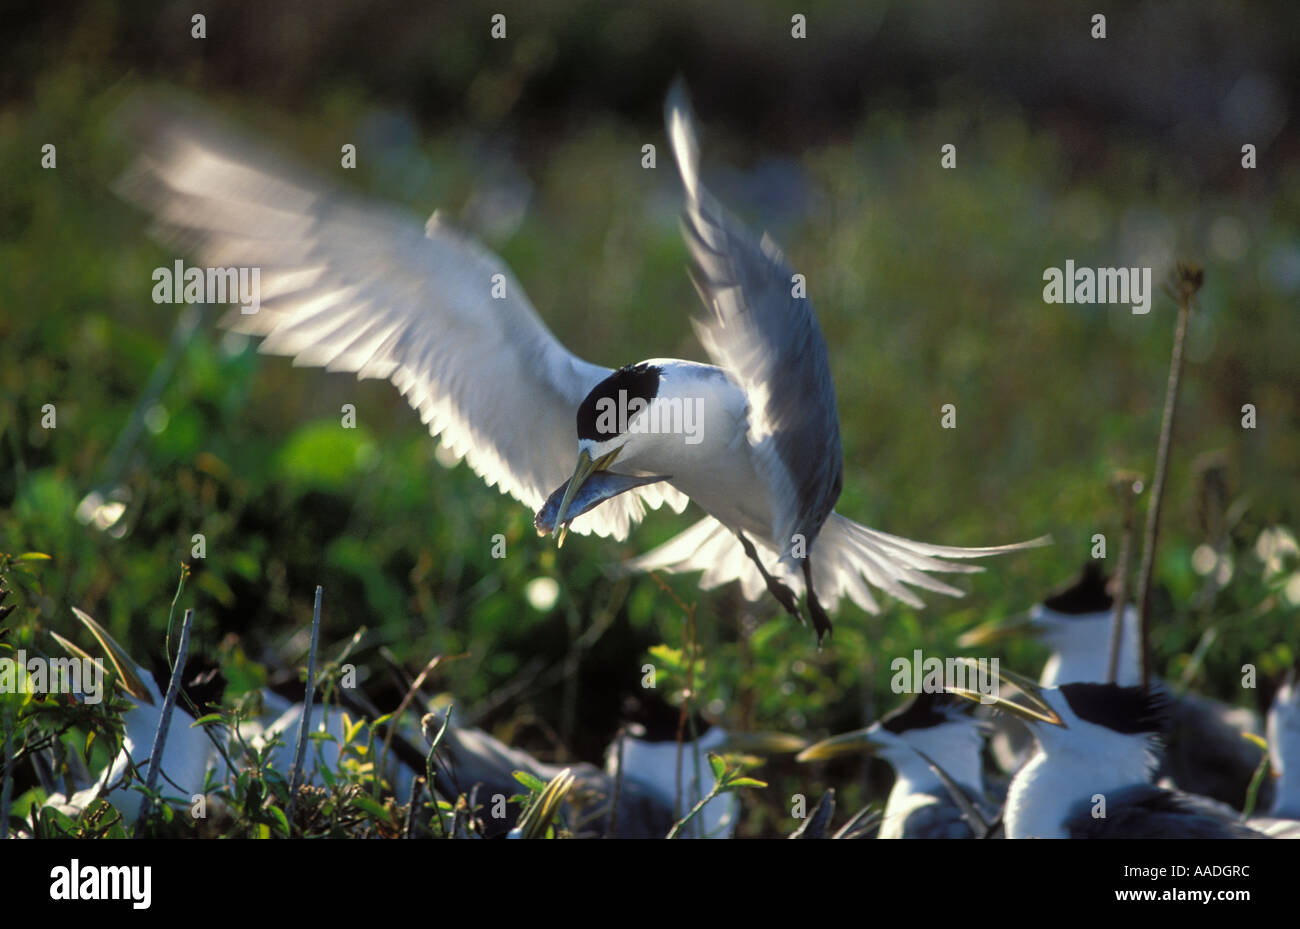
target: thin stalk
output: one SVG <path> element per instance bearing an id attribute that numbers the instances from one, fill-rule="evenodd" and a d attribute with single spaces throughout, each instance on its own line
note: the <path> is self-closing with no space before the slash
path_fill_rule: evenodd
<path id="1" fill-rule="evenodd" d="M 162 766 L 169 727 L 184 672 L 193 620 L 193 609 L 187 609 L 184 614 L 177 653 L 166 695 L 164 699 L 150 754 L 150 766 L 145 785 L 147 793 L 142 802 L 134 828 L 134 837 L 140 837 L 148 815 L 152 808 L 153 795 Z"/>
<path id="2" fill-rule="evenodd" d="M 1135 500 L 1142 490 L 1142 481 L 1119 475 L 1116 482 L 1122 496 L 1123 514 L 1123 525 L 1120 555 L 1115 578 L 1117 586 L 1110 628 L 1109 652 L 1107 682 L 1112 683 L 1116 682 L 1122 638 L 1123 618 L 1127 604 L 1131 553 L 1135 524 Z"/>
<path id="3" fill-rule="evenodd" d="M 307 739 L 310 731 L 310 723 L 315 687 L 315 668 L 320 626 L 323 588 L 318 585 L 315 592 L 312 629 L 311 633 L 303 711 L 301 715 L 294 760 L 291 771 L 289 800 L 286 811 L 286 816 L 292 829 L 293 813 L 296 802 L 300 775 L 304 760 Z"/>
<path id="4" fill-rule="evenodd" d="M 1143 689 L 1148 691 L 1150 680 L 1150 598 L 1159 534 L 1162 505 L 1178 396 L 1184 360 L 1184 351 L 1192 300 L 1203 280 L 1203 271 L 1180 263 L 1177 270 L 1177 290 L 1175 295 L 1179 308 L 1170 365 L 1150 503 L 1147 512 L 1143 555 L 1139 578 L 1139 621 L 1141 652 L 1141 678 Z"/>
<path id="5" fill-rule="evenodd" d="M 668 839 L 675 839 L 679 837 L 683 828 L 695 818 L 704 808 L 707 804 L 722 792 L 719 781 L 715 783 L 706 796 L 699 801 L 682 819 L 676 822 L 666 837 Z"/>

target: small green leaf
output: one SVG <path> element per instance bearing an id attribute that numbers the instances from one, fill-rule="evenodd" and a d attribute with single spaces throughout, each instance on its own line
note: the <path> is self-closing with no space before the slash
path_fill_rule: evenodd
<path id="1" fill-rule="evenodd" d="M 271 805 L 267 807 L 267 812 L 275 819 L 283 834 L 287 837 L 290 835 L 290 827 L 286 815 L 278 806 Z"/>
<path id="2" fill-rule="evenodd" d="M 358 795 L 353 797 L 351 802 L 353 806 L 371 815 L 373 818 L 387 821 L 389 817 L 387 808 L 378 803 L 368 796 L 364 795 Z"/>
<path id="3" fill-rule="evenodd" d="M 51 556 L 47 554 L 38 552 L 28 552 L 16 556 L 15 560 L 24 562 L 45 561 L 52 560 Z"/>
<path id="4" fill-rule="evenodd" d="M 521 770 L 517 770 L 513 772 L 513 776 L 517 781 L 525 786 L 530 792 L 539 792 L 545 790 L 546 786 L 545 782 L 531 774 Z"/>
<path id="5" fill-rule="evenodd" d="M 664 669 L 672 672 L 683 673 L 685 669 L 685 663 L 682 651 L 678 649 L 672 648 L 665 644 L 659 644 L 648 649 L 648 653 L 662 665 Z"/>
<path id="6" fill-rule="evenodd" d="M 740 777 L 733 780 L 728 781 L 726 786 L 730 788 L 767 788 L 767 783 L 753 778 L 745 777 Z"/>
<path id="7" fill-rule="evenodd" d="M 713 772 L 715 779 L 722 780 L 726 771 L 726 761 L 721 755 L 710 752 L 708 755 L 708 760 Z"/>
<path id="8" fill-rule="evenodd" d="M 221 713 L 211 713 L 196 719 L 189 728 L 193 728 L 206 725 L 213 723 L 219 723 L 224 719 Z"/>

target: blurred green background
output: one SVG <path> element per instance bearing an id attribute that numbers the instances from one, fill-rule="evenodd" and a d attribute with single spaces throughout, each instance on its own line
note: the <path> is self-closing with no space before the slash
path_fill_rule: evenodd
<path id="1" fill-rule="evenodd" d="M 434 682 L 484 727 L 549 759 L 599 759 L 652 646 L 683 647 L 684 614 L 652 578 L 615 579 L 607 567 L 684 529 L 699 513 L 656 513 L 623 545 L 575 537 L 560 551 L 532 531 L 532 514 L 459 467 L 445 468 L 416 416 L 389 385 L 292 367 L 213 327 L 214 310 L 178 328 L 179 308 L 151 302 L 151 271 L 176 259 L 147 236 L 146 221 L 108 189 L 129 158 L 114 113 L 132 90 L 165 86 L 191 96 L 350 187 L 423 216 L 439 207 L 505 257 L 549 326 L 579 355 L 610 367 L 657 355 L 705 360 L 686 320 L 697 308 L 677 223 L 681 192 L 661 132 L 662 97 L 674 75 L 685 75 L 703 125 L 703 173 L 723 202 L 780 243 L 807 282 L 832 354 L 847 468 L 841 513 L 915 540 L 988 545 L 1052 533 L 1055 546 L 993 561 L 960 601 L 931 596 L 924 612 L 893 604 L 877 617 L 845 605 L 824 651 L 768 601 L 747 606 L 732 588 L 702 594 L 687 576 L 666 581 L 697 613 L 699 704 L 724 724 L 821 734 L 859 725 L 893 706 L 888 662 L 917 648 L 949 655 L 963 630 L 1025 609 L 1077 570 L 1100 531 L 1117 558 L 1120 514 L 1107 481 L 1118 466 L 1151 474 L 1176 308 L 1160 295 L 1146 317 L 1122 307 L 1045 305 L 1042 272 L 1052 266 L 1153 266 L 1157 282 L 1178 258 L 1201 262 L 1207 279 L 1192 320 L 1158 566 L 1154 654 L 1162 674 L 1243 706 L 1242 663 L 1272 677 L 1300 654 L 1300 580 L 1292 530 L 1300 520 L 1300 178 L 1296 126 L 1300 17 L 1294 4 L 1140 3 L 1110 15 L 1106 40 L 1090 38 L 1090 7 L 1025 3 L 802 3 L 809 37 L 791 39 L 789 5 L 766 3 L 465 2 L 406 5 L 347 1 L 306 4 L 209 3 L 206 40 L 190 38 L 192 5 L 165 3 L 11 3 L 5 27 L 0 146 L 0 553 L 47 552 L 52 561 L 8 572 L 20 600 L 4 643 L 50 650 L 47 630 L 70 632 L 72 604 L 96 616 L 139 657 L 158 654 L 181 562 L 194 569 L 181 603 L 197 610 L 196 646 L 222 662 L 230 698 L 304 659 L 314 585 L 324 585 L 326 654 L 367 626 L 358 660 L 385 710 L 398 699 L 379 652 L 385 645 L 412 675 L 434 654 L 469 656 L 441 667 Z M 789 832 L 789 794 L 820 790 L 809 771 L 776 762 L 759 771 L 774 787 L 747 793 L 746 835 Z M 879 794 L 881 771 L 846 767 L 841 803 Z M 1045 651 L 1023 642 L 1002 652 L 1007 665 L 1036 675 Z M 659 653 L 660 688 L 670 695 L 682 680 Z M 357 170 L 339 170 L 339 145 L 358 145 Z M 341 404 L 356 404 L 359 429 L 338 429 Z M 491 14 L 507 15 L 507 39 L 489 38 Z M 942 404 L 957 405 L 958 429 L 939 428 Z M 660 147 L 657 170 L 640 167 L 645 142 Z M 940 146 L 957 146 L 957 169 L 940 169 Z M 1241 168 L 1242 144 L 1257 145 L 1258 168 Z M 57 170 L 40 168 L 44 144 L 57 146 Z M 490 557 L 496 532 L 507 535 L 509 557 Z M 207 558 L 191 558 L 192 534 L 206 535 Z M 1258 428 L 1241 428 L 1244 403 L 1256 405 Z M 42 428 L 43 405 L 55 404 L 58 428 Z M 1214 644 L 1191 666 L 1196 645 L 1212 630 Z"/>

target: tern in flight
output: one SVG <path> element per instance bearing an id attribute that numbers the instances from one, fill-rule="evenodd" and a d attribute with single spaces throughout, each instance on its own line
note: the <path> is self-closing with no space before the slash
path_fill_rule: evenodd
<path id="1" fill-rule="evenodd" d="M 576 357 L 548 330 L 501 259 L 453 228 L 437 212 L 425 225 L 385 206 L 344 194 L 207 119 L 156 103 L 136 107 L 140 156 L 118 185 L 123 195 L 152 213 L 165 240 L 212 268 L 260 268 L 261 302 L 255 314 L 234 307 L 222 325 L 263 339 L 260 351 L 293 357 L 294 363 L 392 381 L 447 450 L 488 482 L 535 510 L 538 530 L 625 537 L 647 508 L 667 504 L 679 513 L 693 500 L 708 516 L 670 541 L 630 563 L 633 570 L 700 571 L 703 590 L 737 579 L 751 601 L 767 589 L 797 618 L 801 592 L 820 639 L 832 626 L 828 615 L 844 597 L 873 613 L 880 609 L 871 587 L 919 608 L 923 603 L 907 585 L 957 597 L 963 591 L 926 573 L 982 570 L 948 560 L 980 558 L 1041 544 L 1046 540 L 981 548 L 928 545 L 862 526 L 833 511 L 842 489 L 843 466 L 836 398 L 825 344 L 809 299 L 792 295 L 792 270 L 769 238 L 756 238 L 711 196 L 699 179 L 696 127 L 680 83 L 666 101 L 667 131 L 686 191 L 684 228 L 693 278 L 707 310 L 695 329 L 713 364 L 655 358 L 612 370 Z M 687 406 L 698 414 L 697 429 L 672 428 L 675 413 Z"/>

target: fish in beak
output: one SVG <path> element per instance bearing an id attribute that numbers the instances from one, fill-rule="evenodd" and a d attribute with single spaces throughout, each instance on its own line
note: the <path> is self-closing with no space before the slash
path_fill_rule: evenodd
<path id="1" fill-rule="evenodd" d="M 604 501 L 640 486 L 667 480 L 668 476 L 661 475 L 640 477 L 616 473 L 607 470 L 621 449 L 617 449 L 594 460 L 585 448 L 580 454 L 573 476 L 563 485 L 555 490 L 535 516 L 534 523 L 540 534 L 558 532 L 558 545 L 562 547 L 570 522 Z"/>
<path id="2" fill-rule="evenodd" d="M 990 695 L 966 688 L 954 687 L 944 688 L 948 692 L 985 706 L 990 706 L 1008 713 L 1031 724 L 1045 723 L 1067 729 L 1065 722 L 1045 698 L 1045 689 L 1036 682 L 1022 675 L 1000 668 L 995 673 L 998 685 L 997 693 Z M 974 666 L 973 659 L 964 659 L 969 662 Z"/>

